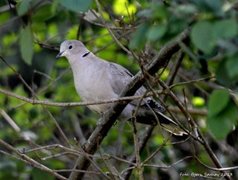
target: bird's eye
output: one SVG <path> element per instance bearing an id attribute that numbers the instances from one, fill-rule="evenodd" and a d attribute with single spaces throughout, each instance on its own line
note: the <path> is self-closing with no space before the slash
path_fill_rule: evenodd
<path id="1" fill-rule="evenodd" d="M 72 45 L 71 45 L 67 48 L 72 49 Z"/>

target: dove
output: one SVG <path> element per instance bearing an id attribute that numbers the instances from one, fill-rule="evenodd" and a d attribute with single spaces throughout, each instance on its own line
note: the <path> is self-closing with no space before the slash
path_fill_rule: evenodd
<path id="1" fill-rule="evenodd" d="M 73 74 L 75 88 L 78 94 L 83 102 L 89 102 L 102 101 L 114 99 L 119 98 L 120 94 L 128 83 L 132 80 L 133 76 L 127 69 L 120 65 L 115 63 L 104 60 L 98 57 L 91 52 L 86 47 L 81 41 L 75 40 L 66 40 L 61 43 L 60 47 L 60 51 L 56 57 L 57 59 L 61 57 L 66 57 L 71 67 Z M 122 112 L 120 118 L 128 120 L 135 118 L 136 122 L 145 124 L 154 125 L 159 124 L 166 130 L 176 135 L 181 136 L 187 133 L 179 127 L 178 124 L 164 114 L 165 109 L 157 102 L 152 98 L 150 97 L 146 97 L 142 100 L 133 100 L 129 102 Z M 112 105 L 112 103 L 105 104 L 100 104 L 88 105 L 88 108 L 101 114 L 105 113 Z M 136 91 L 135 95 L 140 96 L 144 95 L 144 93 L 148 90 L 143 86 Z M 136 115 L 132 114 L 136 111 Z"/>

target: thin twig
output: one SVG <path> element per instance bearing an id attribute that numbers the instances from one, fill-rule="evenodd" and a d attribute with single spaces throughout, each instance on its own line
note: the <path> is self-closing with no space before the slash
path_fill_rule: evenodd
<path id="1" fill-rule="evenodd" d="M 86 170 L 82 170 L 76 169 L 78 170 L 72 169 L 62 169 L 58 170 L 54 170 L 54 172 L 70 172 L 68 173 L 75 172 L 82 172 L 88 174 L 89 174 L 101 175 L 101 172 Z"/>
<path id="2" fill-rule="evenodd" d="M 19 158 L 28 164 L 43 171 L 47 172 L 52 175 L 58 178 L 58 179 L 65 180 L 67 179 L 61 175 L 57 173 L 53 170 L 38 162 L 26 155 L 22 153 L 21 153 L 16 149 L 12 146 L 1 139 L 0 140 L 0 145 L 1 145 L 10 151 L 15 153 Z"/>
<path id="3" fill-rule="evenodd" d="M 132 54 L 130 50 L 128 49 L 119 41 L 110 28 L 102 17 L 103 17 L 103 11 L 100 4 L 98 0 L 95 0 L 100 16 L 100 17 L 97 16 L 104 26 L 104 28 L 105 26 L 115 41 L 120 47 L 122 49 L 130 55 Z"/>
<path id="4" fill-rule="evenodd" d="M 190 80 L 183 82 L 176 83 L 172 85 L 169 86 L 169 89 L 173 89 L 174 87 L 187 85 L 192 84 L 193 84 L 204 81 L 209 80 L 211 80 L 215 78 L 214 76 L 210 76 L 208 77 L 202 78 L 191 80 Z"/>
<path id="5" fill-rule="evenodd" d="M 146 144 L 149 139 L 150 138 L 155 126 L 151 126 L 147 128 L 144 133 L 142 137 L 140 142 L 139 153 L 140 153 L 140 155 L 143 150 Z M 135 164 L 136 160 L 136 156 L 134 155 L 133 155 L 130 160 L 131 163 L 130 163 L 129 167 L 122 171 L 121 173 L 123 176 L 124 180 L 128 180 L 131 174 L 133 169 L 136 167 Z"/>
<path id="6" fill-rule="evenodd" d="M 146 158 L 143 162 L 143 164 L 145 164 L 155 156 L 167 143 L 170 139 L 172 135 L 171 133 L 170 136 L 169 135 L 166 139 L 165 138 L 163 142 L 154 152 L 149 155 L 150 156 Z"/>
<path id="7" fill-rule="evenodd" d="M 137 132 L 137 130 L 135 122 L 136 119 L 135 118 L 132 122 L 133 128 L 133 135 L 134 143 L 134 147 L 136 162 L 136 169 L 138 173 L 138 176 L 139 180 L 143 180 L 144 179 L 143 176 L 143 167 L 141 165 L 140 151 L 139 140 Z"/>
<path id="8" fill-rule="evenodd" d="M 185 160 L 192 158 L 194 157 L 192 156 L 187 156 L 175 162 L 170 165 L 166 166 L 162 166 L 154 164 L 144 164 L 145 167 L 149 167 L 162 168 L 166 168 L 167 169 L 172 167 L 184 161 Z"/>
<path id="9" fill-rule="evenodd" d="M 188 113 L 192 115 L 203 116 L 207 116 L 208 113 L 206 109 L 199 109 L 191 108 L 187 108 Z M 176 113 L 182 113 L 180 109 L 177 107 L 173 106 L 169 106 L 168 109 L 170 111 Z"/>
<path id="10" fill-rule="evenodd" d="M 180 51 L 177 56 L 176 63 L 173 70 L 172 74 L 169 79 L 167 83 L 169 86 L 172 85 L 172 84 L 174 81 L 180 67 L 184 58 L 185 53 L 184 53 L 181 51 Z"/>
<path id="11" fill-rule="evenodd" d="M 15 121 L 6 113 L 7 112 L 2 109 L 0 109 L 0 113 L 9 124 L 18 134 L 21 130 L 17 124 L 16 125 Z"/>
<path id="12" fill-rule="evenodd" d="M 205 164 L 197 157 L 195 155 L 195 159 L 201 164 L 205 167 L 211 170 L 218 171 L 228 171 L 238 169 L 238 166 L 227 167 L 219 168 L 212 167 Z"/>

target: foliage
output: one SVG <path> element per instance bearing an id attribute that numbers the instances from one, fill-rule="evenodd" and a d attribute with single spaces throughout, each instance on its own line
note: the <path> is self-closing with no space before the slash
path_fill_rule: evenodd
<path id="1" fill-rule="evenodd" d="M 158 82 L 158 76 L 163 80 L 195 121 L 208 143 L 224 166 L 237 166 L 238 158 L 237 130 L 238 114 L 237 104 L 238 100 L 237 90 L 238 78 L 238 22 L 238 6 L 235 0 L 188 0 L 184 1 L 176 0 L 155 1 L 137 0 L 109 0 L 100 2 L 88 0 L 54 0 L 50 1 L 42 0 L 0 1 L 0 55 L 6 62 L 0 61 L 0 89 L 28 98 L 48 101 L 65 102 L 77 102 L 81 99 L 76 93 L 68 63 L 65 59 L 55 60 L 59 44 L 65 39 L 79 39 L 85 43 L 89 49 L 102 58 L 121 64 L 135 74 L 158 55 L 159 50 L 185 30 L 189 30 L 189 42 L 181 42 L 180 46 L 183 53 L 182 59 L 179 63 L 179 55 L 174 55 L 164 69 L 158 72 L 157 77 L 148 77 L 147 85 L 156 93 L 158 89 L 162 90 Z M 30 104 L 0 91 L 0 139 L 49 168 L 57 170 L 72 168 L 76 159 L 75 152 L 79 147 L 90 135 L 97 124 L 98 114 L 90 111 L 85 106 L 73 107 L 50 107 L 43 104 L 39 105 Z M 137 160 L 137 165 L 132 174 L 132 180 L 141 177 L 141 169 L 145 179 L 169 177 L 180 177 L 182 172 L 203 174 L 211 172 L 220 173 L 204 167 L 197 159 L 209 166 L 214 166 L 209 153 L 196 141 L 196 146 L 192 137 L 182 143 L 176 138 L 172 138 L 157 126 L 152 134 L 146 147 Z M 95 162 L 102 172 L 122 172 L 130 165 L 115 158 L 116 157 L 126 160 L 131 156 L 136 154 L 136 137 L 141 137 L 147 126 L 143 125 L 137 125 L 137 135 L 131 123 L 123 123 L 118 121 L 113 127 L 102 143 L 94 158 Z M 0 179 L 55 179 L 53 175 L 34 167 L 30 166 L 14 153 L 0 143 Z M 161 98 L 175 117 L 187 128 L 191 130 L 188 118 L 181 111 L 173 98 L 161 94 Z M 57 146 L 41 150 L 29 151 L 35 148 L 53 145 L 59 144 L 72 150 L 67 152 Z M 177 167 L 172 171 L 165 171 L 160 167 L 164 164 Z M 115 37 L 129 51 L 134 53 L 128 54 L 114 41 Z M 238 178 L 238 171 L 234 170 L 230 172 L 234 178 Z M 182 161 L 182 163 L 175 163 L 187 156 L 193 157 Z M 67 178 L 70 172 L 59 172 Z M 159 153 L 154 154 L 147 162 L 147 158 L 159 149 Z M 9 119 L 15 123 L 17 127 L 9 123 Z M 93 172 L 99 170 L 92 165 Z M 98 179 L 104 177 L 100 171 Z M 61 131 L 66 135 L 67 141 Z M 150 167 L 155 164 L 157 168 Z M 85 176 L 90 178 L 90 173 Z"/>

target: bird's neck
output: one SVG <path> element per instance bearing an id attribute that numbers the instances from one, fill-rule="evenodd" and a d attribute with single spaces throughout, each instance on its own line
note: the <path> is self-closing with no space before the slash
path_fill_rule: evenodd
<path id="1" fill-rule="evenodd" d="M 94 58 L 94 54 L 90 52 L 87 52 L 83 54 L 79 56 L 80 55 L 77 55 L 73 57 L 70 58 L 69 62 L 73 72 L 75 74 L 80 73 L 78 72 L 83 71 L 89 67 L 93 65 L 97 64 L 97 58 Z"/>
<path id="2" fill-rule="evenodd" d="M 86 53 L 77 54 L 73 56 L 69 57 L 71 58 L 66 58 L 68 59 L 71 66 L 77 65 L 78 64 L 80 65 L 87 64 L 94 60 L 94 58 L 92 58 L 93 54 L 89 51 L 84 52 Z"/>

